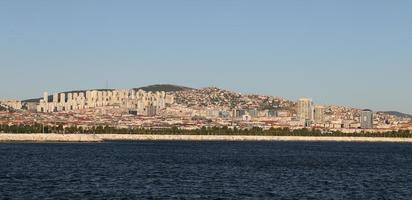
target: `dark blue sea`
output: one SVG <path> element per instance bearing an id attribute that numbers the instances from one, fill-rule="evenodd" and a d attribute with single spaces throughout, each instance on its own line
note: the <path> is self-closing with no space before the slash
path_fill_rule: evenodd
<path id="1" fill-rule="evenodd" d="M 324 142 L 189 142 L 145 141 L 141 142 L 70 143 L 0 143 L 0 199 L 369 199 L 412 199 L 412 145 L 404 143 L 346 143 Z"/>

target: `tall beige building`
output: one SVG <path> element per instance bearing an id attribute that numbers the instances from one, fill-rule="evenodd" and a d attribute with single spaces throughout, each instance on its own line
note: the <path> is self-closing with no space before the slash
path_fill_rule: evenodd
<path id="1" fill-rule="evenodd" d="M 308 121 L 313 121 L 313 103 L 311 99 L 306 98 L 302 98 L 298 100 L 297 105 L 297 116 L 300 121 L 305 121 L 310 120 Z"/>
<path id="2" fill-rule="evenodd" d="M 48 103 L 48 94 L 49 93 L 45 92 L 43 94 L 43 101 L 46 103 Z"/>
<path id="3" fill-rule="evenodd" d="M 318 124 L 324 123 L 325 119 L 325 107 L 317 105 L 317 106 L 314 107 L 314 122 Z"/>

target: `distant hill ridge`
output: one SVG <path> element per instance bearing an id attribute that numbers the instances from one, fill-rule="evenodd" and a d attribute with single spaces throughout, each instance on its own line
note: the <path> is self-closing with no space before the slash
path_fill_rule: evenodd
<path id="1" fill-rule="evenodd" d="M 161 91 L 170 92 L 183 91 L 194 90 L 194 88 L 190 88 L 188 87 L 175 85 L 167 84 L 158 84 L 154 85 L 151 85 L 143 87 L 137 88 L 132 88 L 135 90 L 143 90 L 147 92 L 154 92 Z"/>
<path id="2" fill-rule="evenodd" d="M 383 113 L 396 116 L 398 117 L 407 118 L 411 118 L 412 120 L 412 115 L 403 113 L 396 111 L 381 111 L 378 113 Z"/>

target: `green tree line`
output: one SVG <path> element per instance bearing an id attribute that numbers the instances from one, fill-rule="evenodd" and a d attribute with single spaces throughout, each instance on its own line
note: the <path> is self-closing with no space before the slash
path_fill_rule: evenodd
<path id="1" fill-rule="evenodd" d="M 180 135 L 245 135 L 276 136 L 340 136 L 363 137 L 391 137 L 412 138 L 412 133 L 409 131 L 392 131 L 381 133 L 372 132 L 346 133 L 339 131 L 328 131 L 328 132 L 312 129 L 303 129 L 293 130 L 286 128 L 272 128 L 268 130 L 264 130 L 261 128 L 256 127 L 249 129 L 240 129 L 236 128 L 232 129 L 227 127 L 203 127 L 200 129 L 190 130 L 180 129 L 176 127 L 155 129 L 153 128 L 117 128 L 109 126 L 95 126 L 88 128 L 78 127 L 74 126 L 70 127 L 63 127 L 63 124 L 52 126 L 45 126 L 41 124 L 35 124 L 31 125 L 0 125 L 0 132 L 5 133 L 64 133 L 68 134 L 72 133 L 95 134 L 135 134 Z"/>

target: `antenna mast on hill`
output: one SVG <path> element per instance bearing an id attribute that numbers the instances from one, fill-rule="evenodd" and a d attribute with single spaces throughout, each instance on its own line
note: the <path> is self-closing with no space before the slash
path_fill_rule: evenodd
<path id="1" fill-rule="evenodd" d="M 110 81 L 106 80 L 106 89 L 109 89 L 109 82 Z"/>

